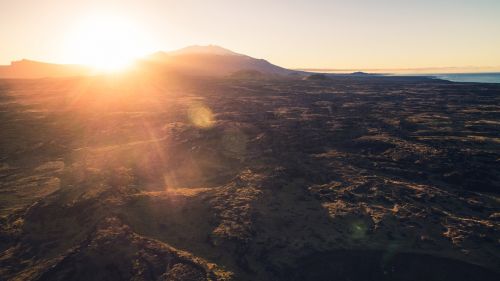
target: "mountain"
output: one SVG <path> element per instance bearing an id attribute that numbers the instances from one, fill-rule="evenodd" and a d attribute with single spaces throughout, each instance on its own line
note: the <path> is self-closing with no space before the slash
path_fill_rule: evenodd
<path id="1" fill-rule="evenodd" d="M 84 76 L 92 74 L 92 70 L 88 67 L 80 65 L 72 65 L 54 64 L 24 59 L 19 61 L 13 61 L 10 65 L 0 66 L 0 78 L 16 78 L 29 79 L 34 78 L 57 77 Z"/>
<path id="2" fill-rule="evenodd" d="M 146 62 L 154 63 L 163 67 L 163 69 L 184 74 L 210 76 L 227 76 L 242 71 L 257 71 L 264 74 L 281 75 L 287 75 L 295 73 L 296 71 L 283 68 L 270 63 L 263 59 L 258 59 L 245 55 L 236 53 L 218 46 L 208 45 L 210 46 L 191 46 L 178 50 L 170 52 L 157 52 L 146 58 Z"/>
<path id="3" fill-rule="evenodd" d="M 175 73 L 186 75 L 201 76 L 228 76 L 243 71 L 256 71 L 266 75 L 287 75 L 299 72 L 290 70 L 274 65 L 263 59 L 258 59 L 245 55 L 236 53 L 218 46 L 209 45 L 207 46 L 190 46 L 179 50 L 168 52 L 160 51 L 146 57 L 137 61 L 136 66 L 139 66 L 149 71 Z M 94 73 L 90 67 L 78 65 L 66 65 L 47 63 L 24 59 L 24 60 L 11 62 L 12 65 L 0 66 L 0 78 L 33 78 L 56 77 L 81 76 L 91 75 Z"/>

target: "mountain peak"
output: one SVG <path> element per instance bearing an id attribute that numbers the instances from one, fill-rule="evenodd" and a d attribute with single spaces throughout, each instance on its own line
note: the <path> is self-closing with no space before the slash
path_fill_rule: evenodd
<path id="1" fill-rule="evenodd" d="M 174 51 L 169 52 L 166 54 L 172 55 L 176 55 L 197 54 L 201 54 L 222 55 L 241 55 L 239 54 L 234 52 L 216 45 L 208 45 L 204 46 L 200 45 L 193 45 Z"/>

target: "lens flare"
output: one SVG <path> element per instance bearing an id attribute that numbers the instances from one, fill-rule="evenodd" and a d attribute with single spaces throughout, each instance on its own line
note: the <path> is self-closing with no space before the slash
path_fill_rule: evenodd
<path id="1" fill-rule="evenodd" d="M 210 109 L 206 106 L 202 104 L 195 104 L 190 107 L 188 111 L 188 115 L 189 119 L 194 126 L 201 128 L 212 128 L 215 123 L 214 115 Z"/>

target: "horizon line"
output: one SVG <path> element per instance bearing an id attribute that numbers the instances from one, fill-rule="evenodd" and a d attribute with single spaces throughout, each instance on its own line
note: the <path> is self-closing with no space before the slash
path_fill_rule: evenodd
<path id="1" fill-rule="evenodd" d="M 444 67 L 422 67 L 390 68 L 316 68 L 312 67 L 300 68 L 293 68 L 293 70 L 301 71 L 320 72 L 371 72 L 383 72 L 387 73 L 394 72 L 410 72 L 417 73 L 421 72 L 438 71 L 442 71 L 461 72 L 465 71 L 480 72 L 500 72 L 500 66 L 448 66 Z"/>
<path id="2" fill-rule="evenodd" d="M 446 66 L 442 67 L 410 67 L 388 68 L 362 68 L 364 67 L 356 68 L 333 68 L 311 67 L 283 67 L 288 69 L 298 71 L 315 72 L 338 73 L 365 72 L 370 72 L 379 74 L 384 73 L 388 74 L 393 73 L 421 73 L 425 74 L 432 73 L 439 73 L 431 71 L 441 71 L 453 73 L 453 72 L 464 73 L 464 71 L 478 72 L 492 72 L 490 73 L 500 72 L 500 66 Z M 87 67 L 91 66 L 84 63 L 64 63 L 47 61 L 36 59 L 23 58 L 10 61 L 10 64 L 0 64 L 0 66 L 11 66 L 15 63 L 25 61 L 58 65 L 67 66 L 76 66 Z M 223 48 L 217 45 L 210 44 L 208 45 L 191 45 L 180 49 L 168 50 L 160 50 L 149 54 L 149 55 L 161 52 L 169 53 L 186 48 L 196 46 L 213 46 Z M 139 60 L 148 56 L 148 54 L 134 58 L 134 61 Z"/>

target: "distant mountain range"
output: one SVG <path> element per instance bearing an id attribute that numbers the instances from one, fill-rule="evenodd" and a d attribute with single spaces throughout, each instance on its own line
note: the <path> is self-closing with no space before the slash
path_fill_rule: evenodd
<path id="1" fill-rule="evenodd" d="M 158 52 L 141 59 L 136 62 L 137 65 L 155 70 L 160 70 L 182 74 L 206 76 L 227 76 L 244 71 L 257 72 L 268 75 L 288 75 L 299 72 L 280 67 L 270 63 L 263 59 L 258 59 L 245 55 L 236 53 L 218 46 L 208 45 L 210 46 L 190 46 L 179 50 L 168 52 Z M 56 77 L 83 76 L 96 74 L 90 67 L 79 65 L 72 65 L 54 64 L 29 60 L 14 61 L 10 65 L 0 66 L 0 78 L 33 78 Z"/>

